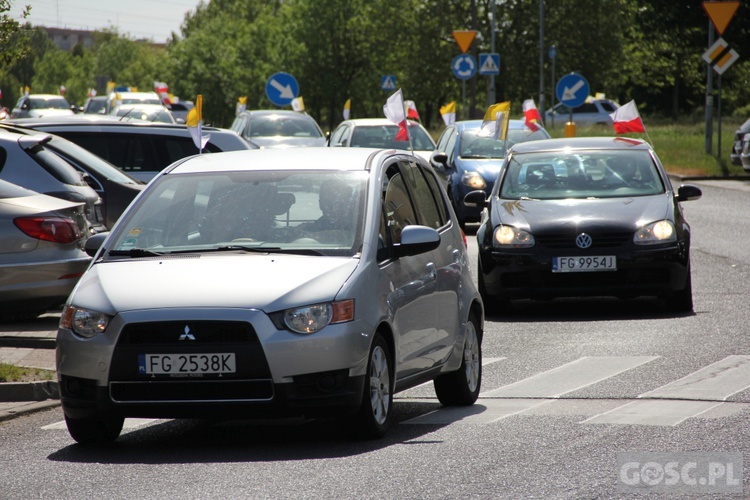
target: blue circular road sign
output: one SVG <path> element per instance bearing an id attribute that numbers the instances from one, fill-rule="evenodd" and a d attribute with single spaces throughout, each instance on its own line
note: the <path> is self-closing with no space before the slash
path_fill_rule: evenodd
<path id="1" fill-rule="evenodd" d="M 267 97 L 274 105 L 281 106 L 286 106 L 292 103 L 290 102 L 299 95 L 299 85 L 295 78 L 290 74 L 282 72 L 278 72 L 271 76 L 267 82 L 265 89 Z"/>
<path id="2" fill-rule="evenodd" d="M 583 104 L 589 95 L 590 89 L 589 84 L 583 76 L 577 73 L 571 73 L 562 77 L 559 81 L 556 88 L 556 95 L 559 102 L 570 108 L 575 108 Z"/>
<path id="3" fill-rule="evenodd" d="M 460 79 L 465 80 L 469 79 L 475 75 L 477 70 L 477 64 L 475 58 L 469 54 L 462 54 L 453 58 L 452 66 L 452 70 L 455 76 Z"/>

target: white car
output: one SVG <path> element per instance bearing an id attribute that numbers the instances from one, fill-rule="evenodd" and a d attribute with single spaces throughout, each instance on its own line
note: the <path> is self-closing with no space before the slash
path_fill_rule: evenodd
<path id="1" fill-rule="evenodd" d="M 393 394 L 434 379 L 436 396 L 443 405 L 473 405 L 480 391 L 483 304 L 471 276 L 466 239 L 431 166 L 405 152 L 357 148 L 322 148 L 310 147 L 234 152 L 194 156 L 173 165 L 153 179 L 107 236 L 93 236 L 86 244 L 95 261 L 76 286 L 62 312 L 57 339 L 57 369 L 63 410 L 70 435 L 81 444 L 116 440 L 126 417 L 173 418 L 338 417 L 353 421 L 363 437 L 381 437 L 392 424 Z"/>
<path id="2" fill-rule="evenodd" d="M 363 118 L 342 121 L 331 134 L 328 145 L 332 147 L 365 147 L 388 148 L 407 150 L 413 148 L 414 153 L 429 161 L 436 146 L 435 142 L 425 128 L 416 121 L 408 120 L 408 129 L 412 141 L 395 141 L 398 128 L 394 123 L 384 118 Z"/>
<path id="3" fill-rule="evenodd" d="M 607 99 L 591 99 L 576 108 L 571 108 L 559 103 L 552 108 L 547 110 L 544 118 L 546 127 L 561 126 L 571 120 L 577 125 L 612 125 L 612 119 L 610 114 L 615 112 L 619 108 L 619 104 L 614 101 Z"/>
<path id="4" fill-rule="evenodd" d="M 46 94 L 31 94 L 20 97 L 15 106 L 11 112 L 11 118 L 36 118 L 67 115 L 73 115 L 74 111 L 68 101 L 62 95 Z"/>

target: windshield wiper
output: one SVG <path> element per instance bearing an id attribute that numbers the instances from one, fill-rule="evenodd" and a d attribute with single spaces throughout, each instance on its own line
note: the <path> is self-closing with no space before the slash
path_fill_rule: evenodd
<path id="1" fill-rule="evenodd" d="M 244 251 L 260 253 L 280 253 L 289 254 L 312 255 L 322 255 L 324 254 L 314 249 L 294 248 L 268 247 L 236 245 L 228 245 L 210 249 L 202 250 L 200 251 Z"/>
<path id="2" fill-rule="evenodd" d="M 108 251 L 108 255 L 113 256 L 145 257 L 156 256 L 161 256 L 165 254 L 164 252 L 158 252 L 151 250 L 140 248 L 133 248 L 128 250 L 112 250 Z"/>

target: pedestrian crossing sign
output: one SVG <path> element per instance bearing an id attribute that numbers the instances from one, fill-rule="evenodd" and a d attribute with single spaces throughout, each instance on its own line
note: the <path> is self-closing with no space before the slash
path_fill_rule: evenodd
<path id="1" fill-rule="evenodd" d="M 381 77 L 381 90 L 396 90 L 396 75 L 386 75 Z"/>
<path id="2" fill-rule="evenodd" d="M 479 53 L 479 69 L 478 71 L 480 75 L 498 75 L 500 72 L 500 66 L 499 68 L 500 61 L 499 54 L 495 53 Z"/>

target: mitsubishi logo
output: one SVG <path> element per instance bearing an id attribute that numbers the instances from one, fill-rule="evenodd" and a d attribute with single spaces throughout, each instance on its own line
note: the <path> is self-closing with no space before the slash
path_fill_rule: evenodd
<path id="1" fill-rule="evenodd" d="M 575 241 L 577 246 L 582 249 L 589 248 L 592 244 L 592 240 L 591 236 L 585 233 L 582 233 L 577 236 Z"/>
<path id="2" fill-rule="evenodd" d="M 185 340 L 196 340 L 195 336 L 191 333 L 190 332 L 190 328 L 186 324 L 184 331 L 184 332 L 179 338 L 180 341 Z"/>

